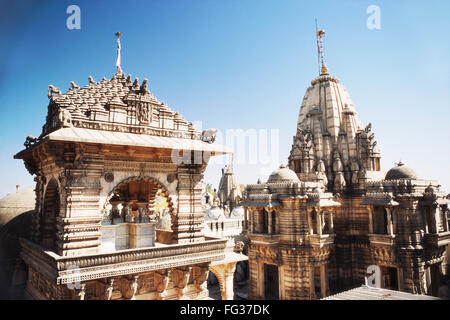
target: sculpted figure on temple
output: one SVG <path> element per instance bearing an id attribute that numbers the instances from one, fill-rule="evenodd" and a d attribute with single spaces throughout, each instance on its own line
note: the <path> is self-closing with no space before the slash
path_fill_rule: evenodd
<path id="1" fill-rule="evenodd" d="M 336 151 L 335 150 L 334 154 L 333 171 L 336 172 L 342 172 L 343 170 L 343 168 L 342 161 L 341 161 L 339 153 Z"/>
<path id="2" fill-rule="evenodd" d="M 107 289 L 106 287 L 105 295 L 105 299 L 107 300 L 111 300 L 113 291 L 114 290 L 113 286 L 114 282 L 114 279 L 109 279 Z"/>
<path id="3" fill-rule="evenodd" d="M 75 84 L 74 81 L 71 81 L 70 83 L 71 85 L 70 89 L 75 90 L 75 89 L 79 89 L 80 88 L 78 84 L 77 86 L 76 82 Z"/>
<path id="4" fill-rule="evenodd" d="M 352 174 L 351 179 L 351 183 L 354 184 L 358 184 L 359 180 L 358 179 L 359 165 L 354 159 L 351 163 L 351 169 L 350 167 Z"/>
<path id="5" fill-rule="evenodd" d="M 90 77 L 89 75 L 88 80 L 89 84 L 96 84 L 96 82 L 91 75 Z"/>
<path id="6" fill-rule="evenodd" d="M 52 98 L 50 97 L 54 94 L 61 94 L 61 90 L 52 85 L 49 85 L 48 88 L 48 98 Z"/>
<path id="7" fill-rule="evenodd" d="M 334 182 L 334 189 L 337 191 L 341 191 L 345 188 L 346 184 L 346 182 L 344 176 L 342 172 L 338 172 L 336 175 Z"/>
<path id="8" fill-rule="evenodd" d="M 142 93 L 146 93 L 149 92 L 148 89 L 148 80 L 146 79 L 144 79 L 141 85 L 140 89 Z"/>
<path id="9" fill-rule="evenodd" d="M 72 123 L 71 116 L 69 111 L 65 109 L 61 109 L 59 110 L 58 119 L 60 123 L 63 127 L 72 127 Z"/>
<path id="10" fill-rule="evenodd" d="M 217 129 L 206 129 L 208 130 L 204 130 L 201 135 L 201 140 L 205 142 L 212 143 L 215 141 L 216 137 L 216 135 L 218 131 Z"/>
<path id="11" fill-rule="evenodd" d="M 320 179 L 325 187 L 328 185 L 328 179 L 326 173 L 325 165 L 323 161 L 321 160 L 319 160 L 319 164 L 317 166 L 317 170 L 316 174 L 319 181 Z"/>

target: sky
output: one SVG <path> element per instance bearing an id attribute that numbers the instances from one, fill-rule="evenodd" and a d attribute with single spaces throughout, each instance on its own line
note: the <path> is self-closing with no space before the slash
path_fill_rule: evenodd
<path id="1" fill-rule="evenodd" d="M 226 131 L 239 129 L 257 134 L 258 143 L 269 140 L 264 131 L 274 140 L 273 149 L 269 154 L 272 161 L 254 160 L 253 147 L 235 150 L 234 171 L 241 184 L 255 183 L 287 160 L 296 130 L 299 107 L 310 81 L 317 76 L 317 52 L 315 40 L 315 18 L 326 33 L 324 42 L 325 58 L 330 73 L 338 78 L 348 91 L 364 126 L 370 122 L 381 153 L 381 167 L 385 172 L 400 160 L 415 170 L 420 178 L 438 180 L 446 192 L 450 192 L 449 140 L 450 96 L 450 18 L 450 0 L 423 1 L 407 0 L 386 1 L 374 0 L 309 1 L 291 0 L 239 0 L 89 1 L 0 1 L 0 164 L 1 170 L 0 197 L 15 191 L 16 183 L 24 187 L 35 185 L 21 160 L 12 159 L 22 148 L 27 135 L 39 136 L 46 117 L 48 103 L 47 86 L 51 84 L 66 92 L 72 80 L 80 86 L 88 85 L 88 75 L 100 81 L 103 77 L 111 78 L 115 74 L 116 47 L 114 32 L 122 31 L 122 68 L 124 72 L 140 79 L 149 78 L 149 90 L 160 100 L 192 122 L 207 128 L 219 128 L 218 142 L 226 143 Z M 214 158 L 206 170 L 205 181 L 217 187 L 223 165 L 231 163 L 231 157 Z M 70 15 L 66 11 L 71 4 L 80 7 L 80 29 L 68 29 L 66 22 Z M 380 28 L 368 28 L 367 22 L 374 12 L 366 12 L 373 4 L 379 8 Z"/>

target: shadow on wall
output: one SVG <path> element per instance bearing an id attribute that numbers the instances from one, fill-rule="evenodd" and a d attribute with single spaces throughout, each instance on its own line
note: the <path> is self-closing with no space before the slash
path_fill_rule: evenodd
<path id="1" fill-rule="evenodd" d="M 25 269 L 19 260 L 20 248 L 19 238 L 23 238 L 30 239 L 31 229 L 32 215 L 34 211 L 30 210 L 18 215 L 0 228 L 0 299 L 4 300 L 9 299 L 24 299 L 24 289 L 26 278 L 26 273 Z"/>

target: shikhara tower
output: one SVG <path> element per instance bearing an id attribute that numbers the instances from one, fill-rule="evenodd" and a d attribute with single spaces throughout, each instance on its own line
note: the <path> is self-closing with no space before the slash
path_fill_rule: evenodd
<path id="1" fill-rule="evenodd" d="M 251 242 L 248 252 L 250 273 L 249 286 L 249 298 L 254 299 L 312 299 L 321 298 L 365 283 L 369 265 L 378 268 L 382 287 L 414 293 L 436 295 L 441 276 L 449 271 L 447 267 L 449 252 L 450 234 L 447 213 L 449 201 L 439 189 L 440 185 L 435 181 L 420 179 L 413 170 L 400 163 L 385 174 L 380 171 L 380 154 L 370 124 L 363 126 L 357 114 L 356 109 L 346 89 L 337 78 L 330 74 L 323 58 L 323 30 L 317 30 L 319 60 L 319 76 L 311 81 L 311 86 L 307 89 L 300 108 L 296 132 L 289 158 L 289 168 L 282 166 L 271 174 L 267 182 L 247 186 L 244 197 L 246 232 Z"/>

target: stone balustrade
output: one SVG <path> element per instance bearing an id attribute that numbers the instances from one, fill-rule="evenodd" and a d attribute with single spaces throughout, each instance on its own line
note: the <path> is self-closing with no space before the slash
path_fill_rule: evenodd
<path id="1" fill-rule="evenodd" d="M 132 274 L 196 264 L 207 263 L 220 260 L 225 258 L 226 239 L 213 239 L 193 243 L 168 245 L 146 248 L 128 249 L 109 253 L 93 254 L 81 256 L 72 256 L 68 257 L 60 256 L 50 251 L 46 251 L 40 246 L 25 239 L 21 239 L 22 251 L 22 258 L 28 264 L 41 271 L 49 280 L 58 284 L 81 282 L 109 277 Z"/>

